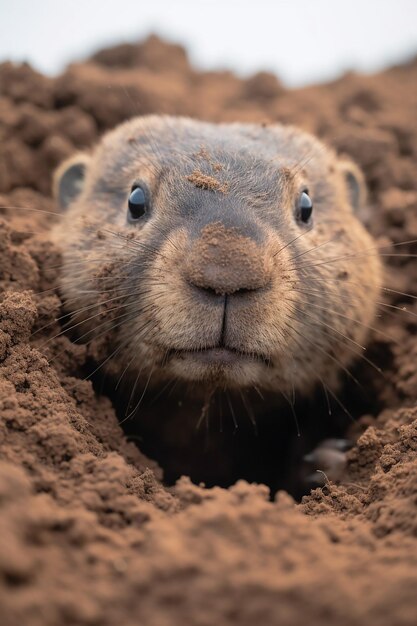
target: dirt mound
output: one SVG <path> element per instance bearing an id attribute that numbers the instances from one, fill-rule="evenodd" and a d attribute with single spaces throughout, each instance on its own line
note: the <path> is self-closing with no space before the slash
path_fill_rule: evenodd
<path id="1" fill-rule="evenodd" d="M 272 75 L 261 73 L 245 81 L 225 72 L 196 73 L 181 47 L 168 45 L 153 37 L 139 46 L 125 45 L 99 52 L 87 62 L 70 66 L 62 76 L 50 80 L 25 65 L 3 64 L 0 68 L 0 615 L 2 626 L 177 624 L 315 624 L 415 625 L 416 621 L 417 385 L 417 300 L 398 292 L 417 294 L 416 243 L 394 245 L 417 239 L 417 61 L 368 78 L 350 73 L 334 83 L 290 92 Z M 352 409 L 356 420 L 350 431 L 358 437 L 343 486 L 326 485 L 297 504 L 283 491 L 271 503 L 266 487 L 240 482 L 229 489 L 204 489 L 183 478 L 173 491 L 163 487 L 161 470 L 124 436 L 109 398 L 95 391 L 85 376 L 88 348 L 61 334 L 61 303 L 55 287 L 61 260 L 47 237 L 56 211 L 50 196 L 52 169 L 67 155 L 96 141 L 102 132 L 129 117 L 150 112 L 191 115 L 202 119 L 297 123 L 353 157 L 364 169 L 370 191 L 371 209 L 366 218 L 371 232 L 387 244 L 387 285 L 397 292 L 386 291 L 380 327 L 373 337 L 369 355 L 384 371 L 384 376 L 358 365 L 362 381 L 374 398 L 372 415 L 359 401 Z"/>

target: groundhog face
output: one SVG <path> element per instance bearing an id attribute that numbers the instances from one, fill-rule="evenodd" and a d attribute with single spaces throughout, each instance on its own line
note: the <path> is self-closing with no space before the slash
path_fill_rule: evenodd
<path id="1" fill-rule="evenodd" d="M 55 180 L 55 190 L 64 214 L 56 233 L 65 260 L 61 289 L 84 341 L 96 343 L 99 356 L 114 373 L 150 383 L 177 378 L 198 385 L 229 388 L 258 387 L 290 394 L 297 390 L 307 393 L 319 380 L 330 387 L 335 386 L 338 372 L 356 356 L 374 314 L 380 282 L 380 263 L 373 242 L 356 217 L 364 202 L 363 180 L 355 165 L 339 159 L 313 137 L 290 127 L 200 123 L 186 119 L 154 116 L 130 121 L 108 134 L 91 154 L 77 155 L 59 168 Z"/>

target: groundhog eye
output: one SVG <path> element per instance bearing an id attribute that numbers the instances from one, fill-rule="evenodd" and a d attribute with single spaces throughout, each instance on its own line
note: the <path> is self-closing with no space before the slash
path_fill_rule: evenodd
<path id="1" fill-rule="evenodd" d="M 147 211 L 147 199 L 146 194 L 144 190 L 141 186 L 135 186 L 132 190 L 129 197 L 128 202 L 128 220 L 132 222 L 139 220 Z"/>
<path id="2" fill-rule="evenodd" d="M 312 215 L 313 209 L 313 203 L 307 191 L 303 191 L 299 196 L 298 205 L 298 217 L 300 221 L 304 223 L 308 223 Z"/>

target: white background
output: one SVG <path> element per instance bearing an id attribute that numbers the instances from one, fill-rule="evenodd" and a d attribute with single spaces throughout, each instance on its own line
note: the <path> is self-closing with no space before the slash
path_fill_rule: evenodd
<path id="1" fill-rule="evenodd" d="M 346 69 L 374 71 L 417 54 L 417 0 L 161 0 L 4 0 L 0 0 L 0 60 L 28 61 L 36 68 L 50 75 L 61 71 L 67 62 L 84 57 L 98 48 L 124 41 L 135 41 L 153 31 L 187 46 L 193 63 L 202 68 L 229 68 L 243 75 L 262 69 L 272 70 L 288 85 L 293 86 L 331 79 Z"/>

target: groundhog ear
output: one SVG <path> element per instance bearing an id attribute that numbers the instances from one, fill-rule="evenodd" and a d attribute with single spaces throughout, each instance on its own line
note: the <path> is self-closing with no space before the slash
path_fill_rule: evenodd
<path id="1" fill-rule="evenodd" d="M 367 193 L 365 179 L 363 174 L 359 167 L 354 163 L 351 160 L 339 160 L 339 166 L 344 177 L 350 202 L 352 207 L 355 211 L 359 211 L 366 205 Z"/>
<path id="2" fill-rule="evenodd" d="M 90 159 L 89 155 L 83 154 L 78 154 L 64 161 L 57 169 L 54 174 L 53 187 L 54 195 L 58 202 L 61 209 L 66 209 L 76 198 L 82 190 L 86 172 Z"/>

